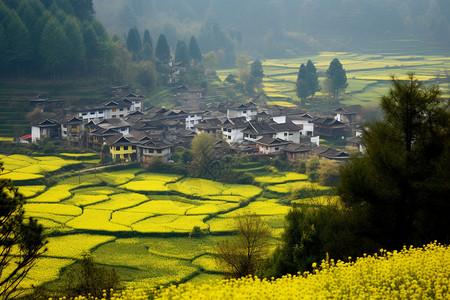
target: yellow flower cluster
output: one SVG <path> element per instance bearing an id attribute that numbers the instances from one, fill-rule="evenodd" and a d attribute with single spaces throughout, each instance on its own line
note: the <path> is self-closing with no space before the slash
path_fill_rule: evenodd
<path id="1" fill-rule="evenodd" d="M 306 180 L 308 179 L 307 175 L 293 172 L 288 172 L 284 173 L 280 173 L 275 176 L 276 175 L 270 176 L 263 176 L 255 177 L 255 182 L 266 183 L 272 184 L 279 183 L 283 183 L 289 181 L 301 181 Z"/>
<path id="2" fill-rule="evenodd" d="M 314 270 L 313 274 L 307 273 L 300 275 L 288 275 L 276 280 L 268 280 L 251 277 L 229 280 L 217 281 L 199 285 L 186 284 L 174 285 L 162 290 L 157 294 L 157 298 L 164 299 L 304 299 L 450 299 L 450 248 L 436 243 L 432 243 L 421 248 L 405 248 L 400 251 L 388 252 L 382 249 L 377 255 L 360 257 L 355 261 L 346 263 L 341 261 L 324 261 Z"/>

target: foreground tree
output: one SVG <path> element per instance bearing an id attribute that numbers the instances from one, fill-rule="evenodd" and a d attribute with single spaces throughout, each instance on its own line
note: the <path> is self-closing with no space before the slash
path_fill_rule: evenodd
<path id="1" fill-rule="evenodd" d="M 45 251 L 44 247 L 46 243 L 45 238 L 43 233 L 44 229 L 36 220 L 30 218 L 26 220 L 23 209 L 24 199 L 16 187 L 14 187 L 9 179 L 0 179 L 0 280 L 0 299 L 8 299 L 13 298 L 20 292 L 18 289 L 20 284 L 33 266 L 37 258 Z M 0 164 L 0 166 L 0 173 L 4 170 Z"/>
<path id="2" fill-rule="evenodd" d="M 337 190 L 341 198 L 348 208 L 365 207 L 367 211 L 367 218 L 371 224 L 375 224 L 374 231 L 369 233 L 375 241 L 387 248 L 398 248 L 405 244 L 421 245 L 434 239 L 444 243 L 450 241 L 450 220 L 447 216 L 450 212 L 450 202 L 448 197 L 450 190 L 450 122 L 449 105 L 441 100 L 438 86 L 425 87 L 410 73 L 408 80 L 392 79 L 392 86 L 388 94 L 382 98 L 381 106 L 384 114 L 384 120 L 371 123 L 367 125 L 362 138 L 366 151 L 362 157 L 355 158 L 341 169 L 341 182 Z"/>
<path id="3" fill-rule="evenodd" d="M 268 244 L 268 240 L 270 236 L 270 229 L 261 217 L 255 214 L 247 214 L 235 217 L 235 225 L 237 232 L 236 238 L 232 241 L 226 240 L 216 244 L 215 249 L 217 263 L 222 266 L 225 267 L 229 275 L 234 278 L 238 278 L 249 275 L 255 274 L 261 262 L 266 255 L 269 246 Z"/>
<path id="4" fill-rule="evenodd" d="M 348 87 L 346 72 L 343 68 L 338 58 L 334 58 L 331 62 L 326 72 L 326 76 L 325 87 L 328 91 L 333 97 L 333 101 L 336 102 L 338 98 L 340 92 L 344 90 Z"/>

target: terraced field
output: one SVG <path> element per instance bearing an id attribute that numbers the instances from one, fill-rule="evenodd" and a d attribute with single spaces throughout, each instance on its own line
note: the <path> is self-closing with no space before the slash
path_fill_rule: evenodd
<path id="1" fill-rule="evenodd" d="M 44 157 L 31 157 L 20 155 L 0 156 L 0 161 L 4 163 L 5 171 L 2 177 L 14 179 L 14 183 L 27 198 L 26 215 L 38 218 L 45 227 L 49 236 L 48 250 L 43 259 L 30 275 L 25 284 L 38 284 L 58 279 L 59 271 L 75 262 L 86 251 L 92 252 L 97 262 L 115 267 L 122 279 L 132 286 L 155 286 L 180 280 L 197 282 L 222 276 L 222 270 L 218 269 L 211 254 L 213 244 L 233 234 L 233 220 L 236 215 L 252 212 L 261 215 L 272 229 L 272 243 L 274 247 L 279 242 L 284 226 L 284 218 L 291 207 L 285 200 L 290 198 L 291 189 L 310 188 L 305 174 L 271 171 L 259 163 L 248 162 L 240 167 L 240 171 L 252 172 L 257 176 L 255 185 L 226 184 L 214 181 L 169 174 L 150 173 L 142 169 L 132 169 L 86 173 L 70 171 L 58 175 L 54 183 L 43 180 L 65 166 L 84 164 L 89 155 L 60 154 L 60 156 Z M 196 225 L 210 234 L 203 238 L 189 238 L 189 234 Z M 294 199 L 302 205 L 309 205 L 309 200 Z M 317 189 L 329 189 L 324 186 Z"/>
<path id="2" fill-rule="evenodd" d="M 438 83 L 446 76 L 445 72 L 450 69 L 450 57 L 438 55 L 399 55 L 397 50 L 389 53 L 377 54 L 360 54 L 348 52 L 322 52 L 317 55 L 287 59 L 268 59 L 262 62 L 265 76 L 263 82 L 265 94 L 271 99 L 266 104 L 284 106 L 289 107 L 300 103 L 295 91 L 295 87 L 299 66 L 310 59 L 315 65 L 319 74 L 319 81 L 323 83 L 326 71 L 332 59 L 338 58 L 346 71 L 349 85 L 344 100 L 340 103 L 344 105 L 361 104 L 377 104 L 381 96 L 385 94 L 389 87 L 391 74 L 405 79 L 408 72 L 413 72 L 417 75 L 418 79 L 427 83 Z M 218 71 L 219 78 L 223 78 L 230 73 L 236 73 L 235 69 Z M 448 92 L 444 92 L 444 96 L 448 98 Z M 314 110 L 314 106 L 310 106 L 308 110 Z M 443 89 L 449 89 L 444 84 Z M 323 95 L 319 91 L 318 96 Z"/>

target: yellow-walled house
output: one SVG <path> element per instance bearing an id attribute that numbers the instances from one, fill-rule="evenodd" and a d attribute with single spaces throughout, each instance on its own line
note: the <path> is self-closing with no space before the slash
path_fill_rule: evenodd
<path id="1" fill-rule="evenodd" d="M 131 137 L 126 137 L 119 133 L 107 139 L 106 143 L 109 147 L 112 159 L 116 161 L 137 161 L 136 152 L 136 146 Z"/>

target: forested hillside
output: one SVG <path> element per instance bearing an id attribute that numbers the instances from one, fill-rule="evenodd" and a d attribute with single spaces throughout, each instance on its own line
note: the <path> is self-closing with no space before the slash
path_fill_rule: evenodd
<path id="1" fill-rule="evenodd" d="M 11 78 L 29 77 L 40 77 L 52 79 L 69 79 L 83 77 L 87 75 L 98 75 L 111 73 L 114 45 L 105 28 L 94 16 L 92 0 L 81 0 L 77 1 L 61 0 L 56 1 L 48 0 L 0 0 L 0 62 L 2 66 L 0 70 L 0 76 Z"/>
<path id="2" fill-rule="evenodd" d="M 270 1 L 248 0 L 244 1 L 236 0 L 223 1 L 219 0 L 137 0 L 131 1 L 109 0 L 93 0 L 97 16 L 110 31 L 121 35 L 127 32 L 129 28 L 135 26 L 142 31 L 147 28 L 154 34 L 164 33 L 173 48 L 178 40 L 186 40 L 191 34 L 198 36 L 199 45 L 203 51 L 225 49 L 215 44 L 217 39 L 208 38 L 208 34 L 211 30 L 223 39 L 233 43 L 233 50 L 269 57 L 278 57 L 293 54 L 303 54 L 318 49 L 337 50 L 348 50 L 365 44 L 369 41 L 384 39 L 418 39 L 443 46 L 449 46 L 450 20 L 448 13 L 450 9 L 450 2 L 446 0 L 401 0 L 383 1 L 361 0 L 284 0 Z M 218 27 L 222 33 L 217 32 Z"/>

